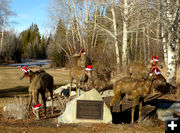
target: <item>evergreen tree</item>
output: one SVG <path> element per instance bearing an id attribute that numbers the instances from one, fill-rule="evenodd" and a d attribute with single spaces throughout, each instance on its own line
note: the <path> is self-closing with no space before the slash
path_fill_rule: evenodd
<path id="1" fill-rule="evenodd" d="M 46 54 L 47 42 L 43 34 L 41 41 L 41 58 L 46 58 Z"/>
<path id="2" fill-rule="evenodd" d="M 24 58 L 46 58 L 46 46 L 45 42 L 46 44 L 44 37 L 42 37 L 43 42 L 41 42 L 41 38 L 37 24 L 32 24 L 27 30 L 23 31 L 20 35 L 22 38 L 22 49 Z"/>
<path id="3" fill-rule="evenodd" d="M 58 23 L 55 35 L 55 37 L 53 45 L 54 45 L 53 48 L 52 52 L 51 53 L 51 57 L 53 65 L 57 67 L 64 67 L 65 65 L 65 54 L 63 50 L 62 51 L 62 46 L 65 50 L 66 48 L 66 33 L 67 31 L 65 25 L 62 21 L 63 20 L 59 19 L 59 23 Z"/>

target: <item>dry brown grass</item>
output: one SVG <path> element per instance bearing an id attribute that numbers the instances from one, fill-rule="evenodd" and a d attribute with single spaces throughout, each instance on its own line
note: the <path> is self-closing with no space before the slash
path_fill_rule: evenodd
<path id="1" fill-rule="evenodd" d="M 18 79 L 21 72 L 20 68 L 16 67 L 0 67 L 0 132 L 3 133 L 34 133 L 38 132 L 49 133 L 53 133 L 57 132 L 64 133 L 127 133 L 145 133 L 149 132 L 158 133 L 164 132 L 165 128 L 164 123 L 154 124 L 147 124 L 143 123 L 139 124 L 138 123 L 132 124 L 60 124 L 58 128 L 57 125 L 57 118 L 52 118 L 44 120 L 37 121 L 32 118 L 31 121 L 26 120 L 26 121 L 5 120 L 2 116 L 2 106 L 3 106 L 8 103 L 12 103 L 14 100 L 14 96 L 17 95 L 23 96 L 27 96 L 28 92 L 27 92 L 29 84 L 29 80 L 27 79 L 20 80 Z M 69 70 L 63 69 L 45 69 L 46 71 L 54 77 L 55 85 L 60 85 L 69 82 Z M 37 70 L 37 68 L 32 68 L 33 71 Z"/>
<path id="2" fill-rule="evenodd" d="M 23 80 L 21 81 L 18 79 L 21 72 L 20 68 L 16 67 L 0 67 L 0 90 L 4 89 L 8 89 L 17 87 L 18 86 L 22 86 L 27 87 L 29 82 L 28 80 Z"/>
<path id="3" fill-rule="evenodd" d="M 21 80 L 19 80 L 19 77 L 21 73 L 21 69 L 18 67 L 0 67 L 0 90 L 2 89 L 6 89 L 15 88 L 19 86 L 26 87 L 30 86 L 29 85 L 29 80 L 25 79 Z M 63 84 L 69 82 L 69 70 L 61 69 L 46 69 L 47 73 L 48 73 L 54 77 L 55 83 L 56 84 Z M 37 68 L 32 68 L 32 72 L 33 71 L 37 70 Z"/>
<path id="4" fill-rule="evenodd" d="M 0 107 L 2 107 L 8 103 L 12 103 L 14 101 L 14 97 L 17 96 L 28 96 L 28 89 L 30 82 L 29 84 L 29 79 L 25 78 L 23 80 L 19 80 L 19 77 L 22 71 L 21 71 L 20 67 L 0 67 Z M 63 85 L 61 84 L 69 83 L 69 70 L 61 69 L 45 69 L 48 73 L 54 77 L 54 82 L 56 86 Z M 34 71 L 35 71 L 39 69 L 40 68 L 31 68 L 33 72 Z"/>
<path id="5" fill-rule="evenodd" d="M 32 126 L 32 125 L 24 127 L 26 126 L 15 125 L 13 126 L 4 125 L 0 124 L 0 129 L 1 133 L 12 133 L 10 132 L 16 133 L 20 133 L 18 132 L 25 133 L 37 133 L 41 132 L 46 133 L 58 133 L 56 132 L 63 133 L 153 133 L 161 133 L 165 131 L 165 128 L 163 124 L 154 126 L 154 127 L 143 124 L 103 124 L 62 124 L 58 127 L 54 126 L 56 125 L 42 125 L 43 122 L 40 124 L 43 126 L 39 126 L 36 122 L 37 125 Z"/>

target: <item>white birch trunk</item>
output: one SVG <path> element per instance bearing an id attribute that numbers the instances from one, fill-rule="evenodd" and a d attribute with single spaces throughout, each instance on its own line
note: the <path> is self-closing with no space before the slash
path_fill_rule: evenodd
<path id="1" fill-rule="evenodd" d="M 177 24 L 177 28 L 176 31 L 177 29 L 176 33 L 177 31 L 176 36 L 177 34 L 176 43 L 176 61 L 179 61 L 180 57 L 179 58 L 180 54 L 180 22 L 179 20 L 178 22 L 179 18 L 177 21 L 178 21 Z M 177 10 L 177 14 L 180 18 L 179 14 L 180 15 L 179 11 L 180 13 L 180 9 L 178 11 L 178 8 L 180 8 L 180 2 L 179 0 L 176 0 Z"/>
<path id="2" fill-rule="evenodd" d="M 123 38 L 122 53 L 122 61 L 123 69 L 127 64 L 127 52 L 128 54 L 127 47 L 127 37 L 128 33 L 127 28 L 127 23 L 128 17 L 127 19 L 128 15 L 128 0 L 124 0 L 124 13 L 123 17 L 124 15 L 123 24 Z"/>
<path id="3" fill-rule="evenodd" d="M 83 45 L 80 31 L 79 20 L 78 18 L 76 9 L 74 0 L 72 0 L 73 5 L 73 9 L 76 21 L 77 30 L 80 43 L 80 46 L 83 47 Z"/>
<path id="4" fill-rule="evenodd" d="M 145 65 L 147 61 L 146 50 L 146 44 L 145 39 L 146 41 L 145 32 L 145 27 L 143 27 L 143 43 L 144 55 L 144 63 Z"/>
<path id="5" fill-rule="evenodd" d="M 3 42 L 5 29 L 6 18 L 6 14 L 4 17 L 3 28 L 2 28 L 1 41 L 0 49 L 2 52 L 3 46 Z"/>
<path id="6" fill-rule="evenodd" d="M 84 33 L 86 33 L 85 30 L 86 32 L 86 27 L 85 25 L 85 29 L 82 24 L 79 23 L 84 23 L 87 21 L 84 21 L 83 16 L 83 10 L 81 6 L 80 1 L 77 1 L 78 9 L 80 10 L 76 11 L 76 16 L 78 11 L 79 15 L 80 13 L 80 18 L 78 20 L 79 32 L 81 37 L 82 45 L 83 46 L 80 46 L 85 48 L 86 43 L 85 42 Z"/>
<path id="7" fill-rule="evenodd" d="M 180 38 L 177 38 L 176 43 L 177 44 L 176 47 L 176 61 L 179 61 L 180 57 L 179 58 L 180 54 L 179 56 L 180 50 Z M 179 26 L 180 26 L 180 25 L 179 24 Z"/>
<path id="8" fill-rule="evenodd" d="M 160 44 L 160 40 L 159 42 L 160 38 L 160 23 L 157 23 L 157 28 L 156 32 L 157 30 L 156 37 L 157 41 L 156 42 L 155 51 L 155 55 L 158 55 L 159 52 L 157 51 L 159 50 L 158 47 Z M 158 14 L 158 18 L 160 21 L 161 17 L 160 11 L 161 9 L 161 0 L 160 0 L 156 3 L 158 4 L 157 7 L 159 11 Z"/>
<path id="9" fill-rule="evenodd" d="M 147 41 L 148 49 L 148 54 L 147 52 L 148 56 L 148 62 L 151 58 L 150 57 L 150 39 L 151 38 L 147 37 Z M 148 26 L 146 27 L 148 27 L 147 31 L 147 35 L 150 36 L 149 33 L 149 23 Z M 150 59 L 149 60 L 149 58 L 150 58 Z"/>
<path id="10" fill-rule="evenodd" d="M 164 55 L 164 61 L 167 68 L 168 65 L 168 60 L 167 47 L 167 41 L 165 35 L 165 31 L 163 27 L 162 26 L 161 36 L 163 45 L 163 49 L 164 53 L 163 51 Z"/>
<path id="11" fill-rule="evenodd" d="M 174 49 L 173 49 L 171 45 L 174 45 L 170 43 L 172 43 L 171 38 L 171 36 L 172 38 L 171 33 L 169 33 L 168 38 L 169 42 L 168 43 L 168 49 L 167 47 L 168 51 L 167 54 L 168 52 L 168 64 L 167 68 L 168 66 L 167 75 L 167 82 L 173 84 L 177 83 L 176 82 L 176 53 Z"/>
<path id="12" fill-rule="evenodd" d="M 139 32 L 138 34 L 139 24 L 139 15 L 138 13 L 138 17 L 137 20 L 138 18 L 137 22 L 138 20 L 136 30 L 136 34 L 135 47 L 135 61 L 139 60 L 138 59 L 137 56 L 138 58 L 138 38 Z"/>
<path id="13" fill-rule="evenodd" d="M 132 62 L 133 58 L 133 33 L 131 33 L 131 53 L 130 57 L 131 55 L 130 59 Z"/>
<path id="14" fill-rule="evenodd" d="M 0 52 L 3 50 L 3 41 L 4 37 L 5 27 L 6 23 L 7 15 L 6 11 L 4 9 L 4 16 L 3 23 L 2 34 L 1 39 Z"/>
<path id="15" fill-rule="evenodd" d="M 147 59 L 145 59 L 149 62 L 151 58 L 150 57 L 150 37 L 149 39 L 150 34 L 149 33 L 150 29 L 150 25 L 151 24 L 147 23 L 147 28 L 146 26 L 147 32 L 147 38 L 146 36 L 147 44 L 147 55 L 146 53 Z M 148 1 L 149 0 L 145 0 L 144 6 L 145 4 L 145 10 L 149 11 L 147 10 L 149 10 Z M 150 19 L 149 13 L 146 12 L 146 15 L 147 19 Z M 144 34 L 146 34 L 145 31 Z"/>
<path id="16" fill-rule="evenodd" d="M 135 47 L 135 61 L 139 60 L 138 59 L 137 56 L 138 58 L 138 29 L 136 30 L 136 34 Z"/>
<path id="17" fill-rule="evenodd" d="M 167 18 L 169 23 L 168 26 L 168 51 L 167 50 L 168 54 L 168 63 L 167 78 L 167 82 L 173 84 L 177 83 L 176 82 L 176 46 L 175 42 L 177 42 L 173 40 L 174 36 L 173 38 L 174 35 L 171 33 L 175 32 L 172 30 L 176 30 L 172 28 L 173 23 L 175 19 L 175 12 L 171 12 L 171 10 L 169 9 L 171 9 L 170 5 L 172 1 L 168 0 L 167 1 Z"/>
<path id="18" fill-rule="evenodd" d="M 86 32 L 85 30 L 86 35 L 85 36 L 86 38 L 85 39 L 86 41 L 85 44 L 87 48 L 88 40 L 88 25 L 89 21 L 88 23 L 89 18 L 89 14 L 88 10 L 89 12 L 88 8 L 88 4 L 87 0 L 85 0 L 85 4 L 86 12 L 86 21 L 85 28 Z"/>
<path id="19" fill-rule="evenodd" d="M 86 12 L 86 24 L 88 24 L 89 17 L 88 8 L 88 4 L 87 0 L 85 0 L 85 4 Z"/>
<path id="20" fill-rule="evenodd" d="M 97 32 L 96 34 L 97 23 L 97 19 L 98 5 L 99 5 L 98 0 L 96 0 L 96 7 L 94 19 L 94 25 L 92 38 L 91 45 L 91 47 L 94 47 L 95 49 L 96 45 L 96 39 L 97 35 L 96 37 Z"/>
<path id="21" fill-rule="evenodd" d="M 166 38 L 165 33 L 168 31 L 165 30 L 167 25 L 165 24 L 163 24 L 161 30 L 161 36 L 163 47 L 164 61 L 166 67 L 168 67 L 168 55 L 167 50 L 168 52 L 167 46 L 167 42 L 168 44 L 167 40 L 167 36 Z M 167 3 L 166 2 L 163 4 L 166 8 L 167 7 Z M 167 11 L 165 11 L 165 15 L 167 18 Z"/>
<path id="22" fill-rule="evenodd" d="M 116 18 L 115 13 L 113 5 L 111 9 L 111 10 L 113 18 L 113 23 L 114 33 L 115 39 L 114 37 L 115 42 L 115 46 L 116 56 L 117 70 L 118 72 L 120 69 L 120 58 L 119 49 L 117 35 L 117 28 L 116 24 L 117 26 L 116 22 Z"/>
<path id="23" fill-rule="evenodd" d="M 72 16 L 72 12 L 69 4 L 69 0 L 68 0 L 66 4 L 65 1 L 66 0 L 63 0 L 64 4 L 67 5 L 69 17 L 70 17 L 71 24 L 71 28 L 72 40 L 73 42 L 72 43 L 74 51 L 76 48 L 75 43 L 75 39 L 76 37 L 78 41 L 79 38 L 78 36 L 75 32 L 75 29 L 76 31 L 75 27 Z"/>

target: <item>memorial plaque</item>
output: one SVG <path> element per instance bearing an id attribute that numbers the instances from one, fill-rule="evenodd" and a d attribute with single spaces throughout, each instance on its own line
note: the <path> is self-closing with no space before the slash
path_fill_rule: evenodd
<path id="1" fill-rule="evenodd" d="M 103 113 L 104 101 L 100 101 L 84 100 L 78 100 L 77 99 L 76 118 L 81 119 L 95 119 L 102 120 L 103 118 Z"/>

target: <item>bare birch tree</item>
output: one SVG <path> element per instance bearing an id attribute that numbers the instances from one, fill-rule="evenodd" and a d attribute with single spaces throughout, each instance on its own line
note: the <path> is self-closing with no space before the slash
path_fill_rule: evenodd
<path id="1" fill-rule="evenodd" d="M 127 40 L 128 34 L 128 29 L 127 24 L 128 26 L 127 22 L 128 24 L 128 0 L 124 0 L 124 5 L 123 20 L 123 37 L 122 52 L 122 64 L 124 68 L 127 64 L 127 58 L 128 50 L 127 52 L 128 48 Z"/>
<path id="2" fill-rule="evenodd" d="M 10 1 L 8 0 L 1 0 L 0 3 L 0 16 L 1 14 L 0 19 L 0 33 L 1 31 L 0 39 L 1 37 L 0 44 L 0 53 L 2 52 L 4 45 L 3 47 L 4 39 L 5 31 L 7 23 L 9 23 L 8 17 L 9 18 L 11 16 L 15 15 L 15 13 L 11 11 L 10 7 L 9 4 L 10 6 Z"/>
<path id="3" fill-rule="evenodd" d="M 2 52 L 3 47 L 3 43 L 5 28 L 7 16 L 7 1 L 1 0 L 1 12 L 3 13 L 2 26 L 1 37 L 0 48 L 0 52 Z M 1 17 L 2 17 L 2 16 L 1 15 Z"/>
<path id="4" fill-rule="evenodd" d="M 179 44 L 177 44 L 177 33 L 176 29 L 177 31 L 177 26 L 179 22 L 180 18 L 179 19 L 180 13 L 180 7 L 176 4 L 178 3 L 174 3 L 174 1 L 167 0 L 167 22 L 168 40 L 167 49 L 168 49 L 167 53 L 168 51 L 168 63 L 167 78 L 167 82 L 174 84 L 176 83 L 176 61 L 177 57 L 176 53 L 177 47 Z"/>
<path id="5" fill-rule="evenodd" d="M 109 16 L 104 16 L 104 18 L 112 23 L 113 31 L 110 30 L 105 28 L 102 26 L 98 24 L 97 25 L 98 28 L 102 31 L 104 31 L 112 37 L 114 41 L 115 52 L 116 56 L 116 67 L 118 72 L 120 69 L 120 58 L 119 47 L 117 35 L 118 34 L 117 31 L 117 24 L 116 19 L 115 6 L 115 2 L 114 0 L 112 1 L 103 1 L 103 4 L 106 5 L 111 5 L 110 7 L 111 15 L 112 13 L 112 18 L 108 17 Z M 96 2 L 98 2 L 97 0 Z"/>
<path id="6" fill-rule="evenodd" d="M 176 72 L 176 63 L 179 57 L 179 29 L 179 1 L 177 0 L 169 1 L 171 0 L 162 0 L 158 1 L 150 0 L 142 0 L 140 1 L 134 0 L 71 0 L 53 0 L 58 2 L 58 7 L 56 4 L 57 10 L 57 18 L 65 16 L 68 31 L 67 40 L 68 45 L 69 49 L 73 48 L 75 49 L 81 47 L 87 47 L 87 45 L 90 41 L 91 48 L 94 48 L 99 45 L 97 43 L 100 35 L 107 38 L 100 42 L 106 43 L 102 45 L 104 50 L 108 43 L 115 52 L 117 68 L 118 70 L 120 65 L 121 60 L 124 67 L 128 62 L 128 55 L 130 50 L 135 60 L 142 60 L 146 61 L 152 56 L 151 53 L 162 57 L 159 52 L 164 55 L 164 59 L 165 63 L 168 67 L 167 80 L 169 82 L 175 81 L 174 77 Z M 130 38 L 130 41 L 127 40 Z M 140 58 L 137 57 L 140 55 Z"/>
<path id="7" fill-rule="evenodd" d="M 117 36 L 117 26 L 115 13 L 114 9 L 113 5 L 114 7 L 114 0 L 113 1 L 112 5 L 113 3 L 111 10 L 113 18 L 113 23 L 114 33 L 115 39 L 114 37 L 115 45 L 116 56 L 117 66 L 117 71 L 119 71 L 120 65 L 120 59 L 119 48 Z"/>
<path id="8" fill-rule="evenodd" d="M 91 47 L 95 48 L 96 47 L 97 33 L 97 15 L 98 11 L 99 1 L 97 0 L 95 1 L 96 7 L 94 17 L 94 23 L 93 32 L 91 44 Z"/>

